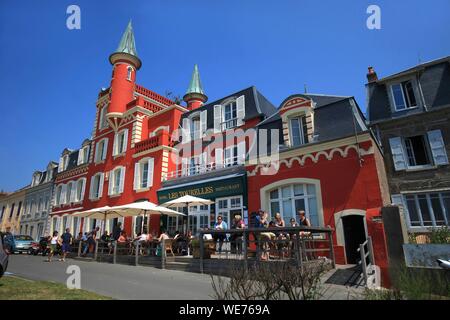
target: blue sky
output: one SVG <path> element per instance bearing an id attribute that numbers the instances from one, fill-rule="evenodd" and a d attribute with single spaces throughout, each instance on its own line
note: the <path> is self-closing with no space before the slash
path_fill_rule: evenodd
<path id="1" fill-rule="evenodd" d="M 381 77 L 417 64 L 419 60 L 426 61 L 450 55 L 449 0 L 420 1 L 364 1 L 323 1 L 303 0 L 281 1 L 241 0 L 189 0 L 127 1 L 1 0 L 0 5 L 0 106 L 2 113 L 0 120 L 0 189 L 11 191 L 29 184 L 33 171 L 44 169 L 49 160 L 57 161 L 64 147 L 78 148 L 84 139 L 90 137 L 93 127 L 96 97 L 100 88 L 109 86 L 111 71 L 108 57 L 116 48 L 129 19 L 133 20 L 137 50 L 144 65 L 138 74 L 137 83 L 162 94 L 168 91 L 182 95 L 186 90 L 194 63 L 198 63 L 204 89 L 211 101 L 254 84 L 276 107 L 290 94 L 303 92 L 306 83 L 308 92 L 355 96 L 361 108 L 365 109 L 365 77 L 368 65 L 373 65 Z M 66 9 L 71 3 L 81 7 L 81 30 L 66 29 Z M 366 28 L 367 8 L 371 3 L 381 7 L 381 30 L 370 30 Z"/>

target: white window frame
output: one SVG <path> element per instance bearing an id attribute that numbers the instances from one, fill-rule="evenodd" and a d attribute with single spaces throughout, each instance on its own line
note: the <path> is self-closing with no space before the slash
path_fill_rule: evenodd
<path id="1" fill-rule="evenodd" d="M 131 66 L 128 66 L 127 69 L 127 75 L 126 79 L 129 81 L 132 81 L 133 69 Z"/>
<path id="2" fill-rule="evenodd" d="M 282 185 L 267 191 L 267 198 L 269 202 L 269 206 L 268 211 L 272 220 L 275 216 L 276 212 L 272 212 L 272 203 L 278 202 L 278 206 L 280 215 L 288 226 L 289 221 L 287 220 L 293 217 L 285 217 L 283 202 L 291 200 L 291 206 L 295 219 L 298 220 L 297 215 L 295 204 L 295 200 L 304 200 L 306 217 L 310 220 L 311 224 L 315 223 L 310 218 L 309 200 L 311 199 L 316 201 L 316 206 L 317 224 L 321 224 L 321 220 L 319 216 L 319 206 L 317 194 L 317 187 L 315 184 L 301 183 L 292 183 L 290 184 Z M 294 190 L 294 185 L 301 185 L 303 189 L 303 195 L 295 195 Z M 287 197 L 283 197 L 282 189 L 289 188 L 290 190 L 290 195 Z M 314 195 L 308 194 L 308 185 L 314 186 L 315 191 Z M 278 198 L 274 199 L 271 198 L 270 195 L 274 191 L 278 191 Z"/>
<path id="3" fill-rule="evenodd" d="M 114 139 L 114 145 L 113 152 L 113 156 L 119 156 L 125 154 L 126 150 L 127 150 L 128 138 L 128 130 L 129 129 L 125 128 L 115 134 Z M 122 145 L 119 146 L 119 137 L 122 136 L 123 134 L 123 140 Z"/>
<path id="4" fill-rule="evenodd" d="M 406 140 L 416 136 L 405 137 L 401 137 L 402 145 L 404 156 L 406 163 L 408 169 L 422 169 L 429 168 L 434 166 L 434 161 L 433 156 L 431 152 L 427 134 L 421 134 L 417 136 L 422 136 L 424 144 L 426 155 L 429 161 L 429 163 L 424 165 L 411 165 L 408 153 L 408 149 L 406 141 Z M 414 151 L 413 153 L 413 158 L 414 156 Z M 416 161 L 414 157 L 414 162 Z"/>
<path id="5" fill-rule="evenodd" d="M 77 165 L 79 165 L 87 163 L 89 158 L 89 145 L 85 146 L 80 149 L 79 150 L 77 162 Z"/>
<path id="6" fill-rule="evenodd" d="M 414 79 L 407 79 L 403 81 L 390 84 L 390 92 L 394 108 L 396 112 L 408 110 L 413 109 L 418 107 L 418 99 L 416 95 L 416 83 L 412 80 Z M 409 100 L 404 90 L 403 85 L 406 82 L 410 82 L 412 86 L 413 90 L 414 97 L 416 101 L 416 105 L 413 106 Z M 395 99 L 394 90 L 394 86 L 399 86 L 402 94 L 403 104 L 404 102 L 404 108 L 399 108 Z M 408 108 L 408 104 L 410 105 Z"/>
<path id="7" fill-rule="evenodd" d="M 101 198 L 102 197 L 103 189 L 104 178 L 104 174 L 103 172 L 99 172 L 99 173 L 94 174 L 91 179 L 90 187 L 89 198 L 92 200 L 96 200 Z M 94 193 L 94 189 L 93 191 L 95 179 L 97 179 L 98 176 L 99 181 L 97 193 L 95 195 Z"/>
<path id="8" fill-rule="evenodd" d="M 236 100 L 232 100 L 223 105 L 222 106 L 222 122 L 221 124 L 222 130 L 225 130 L 234 128 L 238 126 L 238 109 L 237 102 Z M 226 109 L 229 105 L 231 110 L 230 109 L 231 118 L 227 120 L 226 117 L 226 113 L 227 115 Z M 234 105 L 236 115 L 237 116 L 233 117 L 233 107 Z M 231 123 L 231 125 L 227 124 Z"/>
<path id="9" fill-rule="evenodd" d="M 141 159 L 137 162 L 135 163 L 134 182 L 134 190 L 138 191 L 142 191 L 147 190 L 152 186 L 153 186 L 154 164 L 154 158 L 147 157 Z M 143 168 L 146 164 L 148 165 L 147 176 L 147 181 L 146 185 L 142 185 L 143 179 Z"/>
<path id="10" fill-rule="evenodd" d="M 74 197 L 74 202 L 80 202 L 84 199 L 84 195 L 86 183 L 86 178 L 81 178 L 77 180 L 75 184 Z M 80 182 L 82 184 L 81 186 L 81 190 L 80 194 L 78 194 L 79 186 Z"/>
<path id="11" fill-rule="evenodd" d="M 126 171 L 124 166 L 118 166 L 111 170 L 109 176 L 109 180 L 108 195 L 110 196 L 114 196 L 119 195 L 123 193 L 125 178 L 125 171 Z M 117 178 L 116 176 L 117 172 L 120 172 L 119 179 L 118 183 L 116 180 Z"/>
<path id="12" fill-rule="evenodd" d="M 215 200 L 216 205 L 215 212 L 216 210 L 215 218 L 215 222 L 217 221 L 217 217 L 220 215 L 227 224 L 228 230 L 229 228 L 230 230 L 232 221 L 231 220 L 231 211 L 240 210 L 241 210 L 241 215 L 243 218 L 243 212 L 244 208 L 243 203 L 243 197 L 242 195 L 238 195 L 236 196 L 225 197 L 217 198 Z M 232 200 L 234 200 L 239 199 L 240 205 L 241 206 L 232 206 Z M 225 208 L 220 208 L 220 202 L 223 202 L 221 201 L 226 201 L 227 207 Z"/>
<path id="13" fill-rule="evenodd" d="M 101 163 L 101 162 L 106 160 L 107 154 L 107 150 L 109 138 L 103 138 L 96 143 L 95 158 L 95 163 Z M 99 150 L 101 144 L 102 146 L 102 152 L 99 158 Z"/>
<path id="14" fill-rule="evenodd" d="M 293 117 L 288 118 L 289 124 L 289 131 L 290 143 L 291 147 L 296 147 L 301 146 L 307 144 L 307 137 L 305 137 L 304 132 L 305 128 L 304 127 L 303 120 L 304 118 L 306 122 L 306 116 L 305 114 L 301 114 Z M 300 144 L 294 144 L 294 137 L 293 133 L 294 131 L 292 123 L 295 119 L 298 122 L 299 126 L 300 140 Z"/>
<path id="15" fill-rule="evenodd" d="M 429 229 L 427 228 L 443 227 L 444 225 L 449 226 L 450 226 L 450 222 L 449 219 L 450 215 L 446 212 L 446 208 L 444 204 L 444 193 L 450 193 L 450 191 L 437 191 L 435 192 L 420 193 L 410 194 L 404 194 L 396 195 L 402 199 L 400 199 L 401 203 L 396 203 L 402 205 L 406 213 L 406 218 L 407 224 L 409 229 L 415 231 L 423 231 Z M 437 225 L 436 220 L 435 214 L 431 202 L 431 194 L 438 194 L 439 198 L 439 202 L 441 207 L 444 219 L 445 224 L 443 225 Z M 415 206 L 418 216 L 420 224 L 419 226 L 415 225 L 416 226 L 412 226 L 407 197 L 409 196 L 414 197 L 414 202 Z M 429 212 L 432 224 L 430 225 L 425 225 L 423 219 L 423 215 L 419 203 L 419 195 L 426 197 L 427 205 Z"/>

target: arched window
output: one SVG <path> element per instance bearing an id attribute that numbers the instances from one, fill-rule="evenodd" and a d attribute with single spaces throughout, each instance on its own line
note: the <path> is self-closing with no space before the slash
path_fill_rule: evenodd
<path id="1" fill-rule="evenodd" d="M 127 80 L 131 81 L 132 79 L 132 71 L 133 71 L 132 67 L 128 66 L 130 67 L 127 67 Z"/>
<path id="2" fill-rule="evenodd" d="M 62 198 L 61 200 L 62 193 L 62 187 L 63 189 L 62 185 L 60 185 L 57 187 L 56 196 L 56 205 L 62 204 L 61 203 Z"/>
<path id="3" fill-rule="evenodd" d="M 304 210 L 308 218 L 313 226 L 319 226 L 319 222 L 318 213 L 316 191 L 315 185 L 311 184 L 288 184 L 268 191 L 270 204 L 270 214 L 273 218 L 278 211 L 287 224 L 291 218 L 295 218 L 298 222 L 298 210 Z"/>

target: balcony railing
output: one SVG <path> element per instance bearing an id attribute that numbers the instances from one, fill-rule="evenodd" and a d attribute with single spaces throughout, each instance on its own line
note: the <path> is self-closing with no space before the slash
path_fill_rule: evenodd
<path id="1" fill-rule="evenodd" d="M 135 145 L 136 153 L 138 153 L 146 151 L 155 148 L 159 146 L 173 146 L 173 144 L 168 133 L 163 132 L 158 135 L 136 143 Z"/>
<path id="2" fill-rule="evenodd" d="M 144 95 L 146 97 L 161 103 L 167 106 L 173 105 L 174 103 L 173 101 L 156 93 L 141 86 L 136 84 L 135 87 L 135 91 L 140 94 Z"/>
<path id="3" fill-rule="evenodd" d="M 238 157 L 231 157 L 233 158 L 228 158 L 222 163 L 217 163 L 213 162 L 202 164 L 189 165 L 185 168 L 169 172 L 165 178 L 165 181 L 167 181 L 182 177 L 193 176 L 203 174 L 214 171 L 238 166 L 244 164 L 239 161 Z"/>

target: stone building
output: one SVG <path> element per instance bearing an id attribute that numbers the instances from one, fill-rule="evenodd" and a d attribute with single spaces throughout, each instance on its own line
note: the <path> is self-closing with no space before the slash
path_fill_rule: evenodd
<path id="1" fill-rule="evenodd" d="M 425 63 L 386 77 L 379 79 L 373 68 L 369 67 L 367 90 L 367 112 L 370 126 L 382 145 L 385 157 L 385 162 L 392 202 L 403 206 L 407 225 L 410 232 L 421 232 L 428 231 L 430 227 L 450 225 L 450 170 L 448 156 L 450 148 L 450 57 L 446 57 Z"/>

